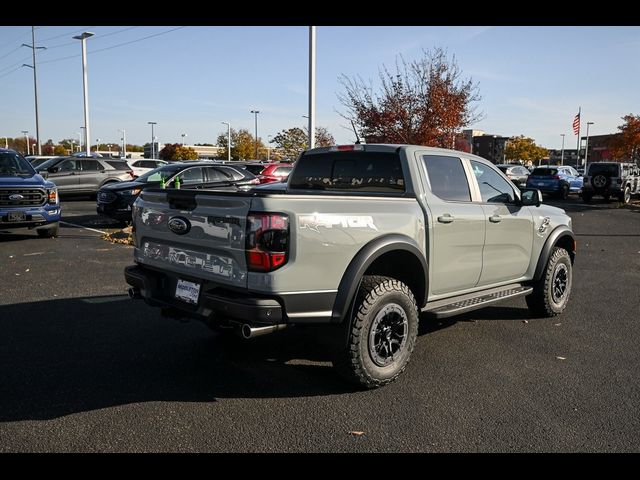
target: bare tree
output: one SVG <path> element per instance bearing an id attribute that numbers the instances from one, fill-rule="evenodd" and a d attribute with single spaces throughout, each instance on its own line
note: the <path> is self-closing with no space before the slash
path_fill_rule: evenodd
<path id="1" fill-rule="evenodd" d="M 449 61 L 446 51 L 437 47 L 433 51 L 423 50 L 422 58 L 407 63 L 401 55 L 397 58 L 394 73 L 383 65 L 379 72 L 380 90 L 375 94 L 372 82 L 367 83 L 360 77 L 339 76 L 339 80 L 345 91 L 338 94 L 338 99 L 346 109 L 346 114 L 341 114 L 345 119 L 354 121 L 368 143 L 402 143 L 454 148 L 456 135 L 462 128 L 478 122 L 483 118 L 483 114 L 477 112 L 473 103 L 480 101 L 479 86 L 470 78 L 464 78 L 454 56 Z"/>

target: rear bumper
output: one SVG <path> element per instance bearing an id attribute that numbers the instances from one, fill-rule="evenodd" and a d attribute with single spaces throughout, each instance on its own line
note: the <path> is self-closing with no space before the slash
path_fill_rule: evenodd
<path id="1" fill-rule="evenodd" d="M 174 297 L 175 290 L 177 281 L 180 277 L 136 265 L 125 267 L 125 281 L 138 291 L 148 305 L 160 307 L 171 307 L 182 311 L 185 316 L 203 320 L 226 321 L 232 321 L 254 325 L 267 325 L 283 323 L 283 309 L 281 305 L 276 299 L 246 295 L 239 295 L 206 283 L 201 283 L 201 289 L 197 305 L 190 304 Z M 188 278 L 183 278 L 190 281 L 198 281 Z"/>

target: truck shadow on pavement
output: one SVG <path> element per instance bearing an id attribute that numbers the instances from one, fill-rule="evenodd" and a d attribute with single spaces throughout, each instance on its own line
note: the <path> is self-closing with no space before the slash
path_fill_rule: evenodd
<path id="1" fill-rule="evenodd" d="M 51 419 L 75 413 L 133 403 L 156 401 L 214 402 L 218 398 L 298 397 L 348 393 L 356 390 L 337 375 L 319 344 L 301 328 L 294 328 L 246 342 L 232 334 L 216 334 L 197 321 L 184 324 L 160 317 L 157 310 L 122 296 L 67 299 L 0 306 L 0 375 L 3 393 L 0 397 L 0 422 Z"/>
<path id="2" fill-rule="evenodd" d="M 330 363 L 330 355 L 313 328 L 298 327 L 247 341 L 230 334 L 216 334 L 198 321 L 183 323 L 160 317 L 159 312 L 140 301 L 132 301 L 125 295 L 54 300 L 0 306 L 0 375 L 3 393 L 0 397 L 0 422 L 52 419 L 71 414 L 135 403 L 158 401 L 215 402 L 219 398 L 281 398 L 353 393 L 359 390 L 340 378 Z M 420 336 L 469 320 L 468 315 L 441 320 L 423 319 L 420 328 Z M 507 309 L 504 318 L 519 318 L 527 309 Z M 497 318 L 493 308 L 488 318 Z M 471 318 L 483 318 L 477 314 Z"/>

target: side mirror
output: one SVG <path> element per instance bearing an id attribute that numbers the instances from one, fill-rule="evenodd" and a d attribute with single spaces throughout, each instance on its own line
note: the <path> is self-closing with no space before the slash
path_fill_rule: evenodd
<path id="1" fill-rule="evenodd" d="M 524 206 L 534 206 L 539 207 L 542 202 L 542 192 L 538 189 L 523 189 L 521 192 L 521 204 Z"/>

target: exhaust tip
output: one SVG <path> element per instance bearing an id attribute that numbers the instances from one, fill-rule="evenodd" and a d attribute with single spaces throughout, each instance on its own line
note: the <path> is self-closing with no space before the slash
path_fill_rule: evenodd
<path id="1" fill-rule="evenodd" d="M 247 339 L 251 338 L 252 334 L 252 330 L 250 326 L 248 324 L 244 324 L 241 328 L 241 333 L 243 338 Z"/>
<path id="2" fill-rule="evenodd" d="M 141 297 L 140 290 L 132 287 L 128 289 L 128 294 L 131 299 L 140 299 Z"/>

